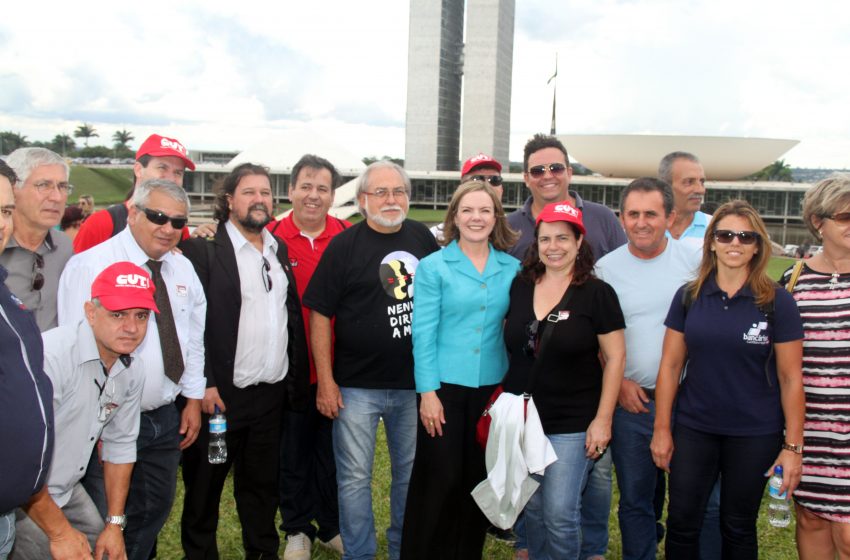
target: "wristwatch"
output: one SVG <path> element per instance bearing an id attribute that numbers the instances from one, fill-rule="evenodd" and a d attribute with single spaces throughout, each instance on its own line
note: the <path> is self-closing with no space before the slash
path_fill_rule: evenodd
<path id="1" fill-rule="evenodd" d="M 795 444 L 784 442 L 782 446 L 782 449 L 791 451 L 797 454 L 803 454 L 803 444 Z"/>
<path id="2" fill-rule="evenodd" d="M 126 515 L 114 515 L 105 517 L 105 522 L 107 525 L 110 524 L 118 525 L 123 532 L 126 526 L 127 521 L 126 520 Z"/>

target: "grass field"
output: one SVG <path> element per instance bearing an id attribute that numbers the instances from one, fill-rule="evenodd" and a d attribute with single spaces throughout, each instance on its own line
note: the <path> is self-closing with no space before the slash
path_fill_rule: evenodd
<path id="1" fill-rule="evenodd" d="M 74 193 L 69 197 L 69 203 L 75 203 L 80 195 L 89 194 L 93 196 L 97 206 L 101 207 L 124 200 L 126 193 L 133 185 L 133 174 L 131 169 L 98 167 L 89 167 L 72 164 L 70 174 L 70 181 L 75 187 Z"/>

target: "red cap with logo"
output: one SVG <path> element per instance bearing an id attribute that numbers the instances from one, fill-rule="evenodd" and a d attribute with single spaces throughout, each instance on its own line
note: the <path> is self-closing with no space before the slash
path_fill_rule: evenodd
<path id="1" fill-rule="evenodd" d="M 148 309 L 159 313 L 154 298 L 155 288 L 148 272 L 142 268 L 130 262 L 118 262 L 104 269 L 95 279 L 91 287 L 91 299 L 97 298 L 102 306 L 111 311 L 117 311 L 135 308 Z"/>
<path id="2" fill-rule="evenodd" d="M 479 154 L 469 159 L 462 165 L 461 176 L 465 176 L 474 169 L 480 167 L 489 167 L 494 168 L 500 172 L 502 171 L 502 166 L 498 161 L 491 157 L 480 152 Z"/>
<path id="3" fill-rule="evenodd" d="M 555 202 L 547 205 L 541 210 L 536 219 L 536 226 L 543 222 L 551 223 L 561 221 L 574 224 L 583 236 L 587 232 L 583 224 L 582 211 L 576 208 L 567 202 Z"/>
<path id="4" fill-rule="evenodd" d="M 177 157 L 183 160 L 189 170 L 195 170 L 195 165 L 188 156 L 188 152 L 184 145 L 175 139 L 161 136 L 156 134 L 152 134 L 144 142 L 136 153 L 136 161 L 146 154 L 155 157 Z"/>

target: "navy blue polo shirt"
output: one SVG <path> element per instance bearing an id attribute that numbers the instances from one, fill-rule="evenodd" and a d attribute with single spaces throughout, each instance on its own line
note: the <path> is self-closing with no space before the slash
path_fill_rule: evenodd
<path id="1" fill-rule="evenodd" d="M 43 351 L 42 338 L 33 315 L 5 285 L 7 270 L 0 265 L 0 306 L 3 312 L 0 316 L 0 412 L 0 515 L 28 502 L 31 496 L 44 485 L 52 457 L 53 443 L 53 429 L 52 384 L 43 370 Z"/>
<path id="2" fill-rule="evenodd" d="M 772 344 L 803 339 L 803 329 L 797 306 L 790 294 L 777 285 L 773 321 L 768 323 L 766 315 L 757 307 L 752 291 L 746 286 L 730 298 L 720 289 L 713 275 L 704 284 L 698 297 L 686 312 L 682 300 L 684 286 L 676 292 L 665 322 L 668 328 L 684 333 L 688 354 L 687 373 L 678 393 L 675 421 L 689 428 L 715 434 L 738 436 L 773 435 L 784 430 L 784 420 L 776 371 L 775 353 L 771 354 Z M 767 372 L 764 365 L 770 356 Z"/>

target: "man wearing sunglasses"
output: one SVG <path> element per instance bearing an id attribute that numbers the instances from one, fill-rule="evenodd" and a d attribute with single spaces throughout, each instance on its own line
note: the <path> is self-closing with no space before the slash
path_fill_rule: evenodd
<path id="1" fill-rule="evenodd" d="M 165 179 L 182 186 L 186 169 L 195 170 L 195 165 L 188 156 L 188 151 L 184 145 L 176 139 L 153 134 L 142 143 L 136 154 L 136 162 L 133 167 L 134 179 L 134 186 L 151 179 Z M 125 228 L 133 194 L 132 188 L 125 201 L 93 213 L 85 220 L 73 242 L 74 253 L 80 253 L 114 236 Z M 189 235 L 188 228 L 183 228 L 182 238 L 186 239 Z"/>
<path id="2" fill-rule="evenodd" d="M 529 246 L 534 240 L 535 219 L 542 208 L 552 202 L 565 201 L 582 210 L 584 224 L 587 231 L 585 238 L 592 248 L 595 261 L 626 243 L 627 239 L 622 227 L 615 214 L 607 206 L 582 199 L 576 191 L 569 190 L 572 173 L 566 148 L 557 137 L 543 134 L 535 134 L 524 147 L 523 175 L 526 186 L 531 192 L 523 207 L 508 215 L 508 222 L 513 229 L 519 231 L 521 236 L 509 253 L 522 261 Z M 581 558 L 597 558 L 604 557 L 608 541 L 608 520 L 611 498 L 611 454 L 606 454 L 595 463 L 583 495 L 582 516 L 582 531 L 583 537 Z M 516 546 L 519 551 L 525 548 L 522 521 L 516 528 L 518 540 Z"/>
<path id="3" fill-rule="evenodd" d="M 476 181 L 487 182 L 496 193 L 501 201 L 503 193 L 503 183 L 501 175 L 502 166 L 498 161 L 491 157 L 481 153 L 465 161 L 462 167 L 460 182 L 461 184 L 468 181 Z M 430 228 L 431 232 L 438 241 L 442 240 L 443 236 L 443 224 L 441 223 Z"/>
<path id="4" fill-rule="evenodd" d="M 119 262 L 106 268 L 90 286 L 91 299 L 84 304 L 85 319 L 78 324 L 59 327 L 44 333 L 44 367 L 53 384 L 52 409 L 56 427 L 53 459 L 46 486 L 16 513 L 16 542 L 11 558 L 15 560 L 34 560 L 46 558 L 91 558 L 92 552 L 99 558 L 104 552 L 110 558 L 123 558 L 125 549 L 122 531 L 126 522 L 125 503 L 136 454 L 136 441 L 139 431 L 139 414 L 144 378 L 143 363 L 134 353 L 146 335 L 149 316 L 157 310 L 152 282 L 146 271 L 128 262 Z M 102 454 L 108 501 L 107 515 L 103 517 L 82 485 L 81 480 L 98 439 L 103 441 Z"/>
<path id="5" fill-rule="evenodd" d="M 234 465 L 234 495 L 242 528 L 243 544 L 248 557 L 278 558 L 279 537 L 274 518 L 277 512 L 281 417 L 285 408 L 305 410 L 310 406 L 309 367 L 301 307 L 286 245 L 265 228 L 272 218 L 273 199 L 270 175 L 265 167 L 244 162 L 226 176 L 214 202 L 214 217 L 218 223 L 214 238 L 192 238 L 180 244 L 184 254 L 192 263 L 204 287 L 208 301 L 216 303 L 208 308 L 206 320 L 206 388 L 202 408 L 204 415 L 199 439 L 183 453 L 183 472 L 185 490 L 181 529 L 183 550 L 187 560 L 217 558 L 216 531 L 221 493 L 230 468 Z M 227 460 L 222 464 L 210 464 L 208 457 L 208 420 L 216 406 L 227 416 Z"/>
<path id="6" fill-rule="evenodd" d="M 83 303 L 89 298 L 86 289 L 101 270 L 115 262 L 128 261 L 149 271 L 154 282 L 159 313 L 148 329 L 149 335 L 137 350 L 145 365 L 145 381 L 141 407 L 141 425 L 137 446 L 137 459 L 132 478 L 127 502 L 125 539 L 129 560 L 147 560 L 157 535 L 167 519 L 175 495 L 177 472 L 181 451 L 193 443 L 200 428 L 200 411 L 206 383 L 204 377 L 204 330 L 207 304 L 202 285 L 190 261 L 172 250 L 179 242 L 189 214 L 189 197 L 177 183 L 153 178 L 136 186 L 129 211 L 127 228 L 107 241 L 72 257 L 60 279 L 59 325 L 75 325 L 82 319 Z M 106 508 L 101 477 L 102 469 L 94 455 L 87 471 L 85 487 L 100 509 Z"/>
<path id="7" fill-rule="evenodd" d="M 0 258 L 0 264 L 8 270 L 7 286 L 34 313 L 37 324 L 42 332 L 57 326 L 57 293 L 60 275 L 72 253 L 70 239 L 60 232 L 54 229 L 61 221 L 69 195 L 74 187 L 68 183 L 69 167 L 61 156 L 45 148 L 21 148 L 8 155 L 7 162 L 19 178 L 14 186 L 15 210 L 13 214 L 14 232 Z"/>

